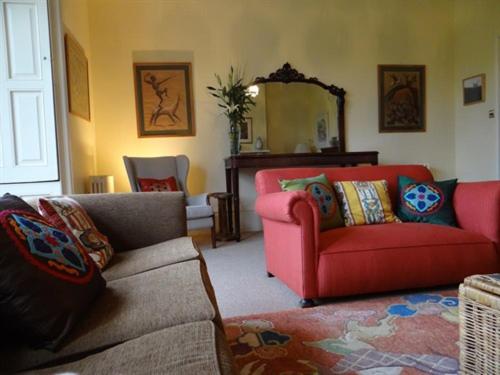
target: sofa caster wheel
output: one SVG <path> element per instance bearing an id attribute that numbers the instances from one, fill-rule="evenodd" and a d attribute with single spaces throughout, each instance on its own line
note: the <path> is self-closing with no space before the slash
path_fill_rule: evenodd
<path id="1" fill-rule="evenodd" d="M 302 309 L 303 308 L 307 308 L 314 307 L 316 305 L 314 301 L 311 299 L 301 299 L 299 303 Z"/>
<path id="2" fill-rule="evenodd" d="M 272 273 L 268 272 L 267 271 L 267 276 L 268 278 L 272 278 L 275 277 Z"/>

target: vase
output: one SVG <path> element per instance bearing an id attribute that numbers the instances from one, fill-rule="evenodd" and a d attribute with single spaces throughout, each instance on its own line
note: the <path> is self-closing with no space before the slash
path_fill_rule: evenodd
<path id="1" fill-rule="evenodd" d="M 235 122 L 231 122 L 230 125 L 229 137 L 230 141 L 230 151 L 231 155 L 238 155 L 240 152 L 240 125 Z"/>

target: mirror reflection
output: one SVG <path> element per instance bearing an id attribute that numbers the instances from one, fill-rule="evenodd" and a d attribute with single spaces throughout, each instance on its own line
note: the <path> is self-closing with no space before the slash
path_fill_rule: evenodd
<path id="1" fill-rule="evenodd" d="M 261 150 L 274 153 L 320 152 L 321 148 L 332 147 L 337 147 L 339 134 L 337 123 L 337 98 L 326 90 L 316 85 L 296 82 L 289 83 L 273 82 L 257 85 L 258 93 L 255 97 L 256 105 L 249 114 L 249 118 L 246 125 L 242 127 L 241 142 L 241 152 L 252 152 Z M 256 91 L 256 87 L 251 88 Z"/>

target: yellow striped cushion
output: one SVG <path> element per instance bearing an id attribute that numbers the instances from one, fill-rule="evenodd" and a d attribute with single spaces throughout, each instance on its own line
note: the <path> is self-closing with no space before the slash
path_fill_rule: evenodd
<path id="1" fill-rule="evenodd" d="M 341 203 L 345 225 L 347 226 L 388 223 L 401 222 L 392 209 L 386 181 L 381 179 L 380 181 L 351 181 L 335 182 L 334 186 Z"/>

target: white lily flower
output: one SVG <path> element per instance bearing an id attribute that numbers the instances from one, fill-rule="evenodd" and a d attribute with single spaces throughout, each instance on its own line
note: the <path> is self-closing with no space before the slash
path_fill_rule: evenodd
<path id="1" fill-rule="evenodd" d="M 226 107 L 229 113 L 232 113 L 238 110 L 239 106 L 238 104 L 234 104 L 230 105 L 226 105 Z"/>

